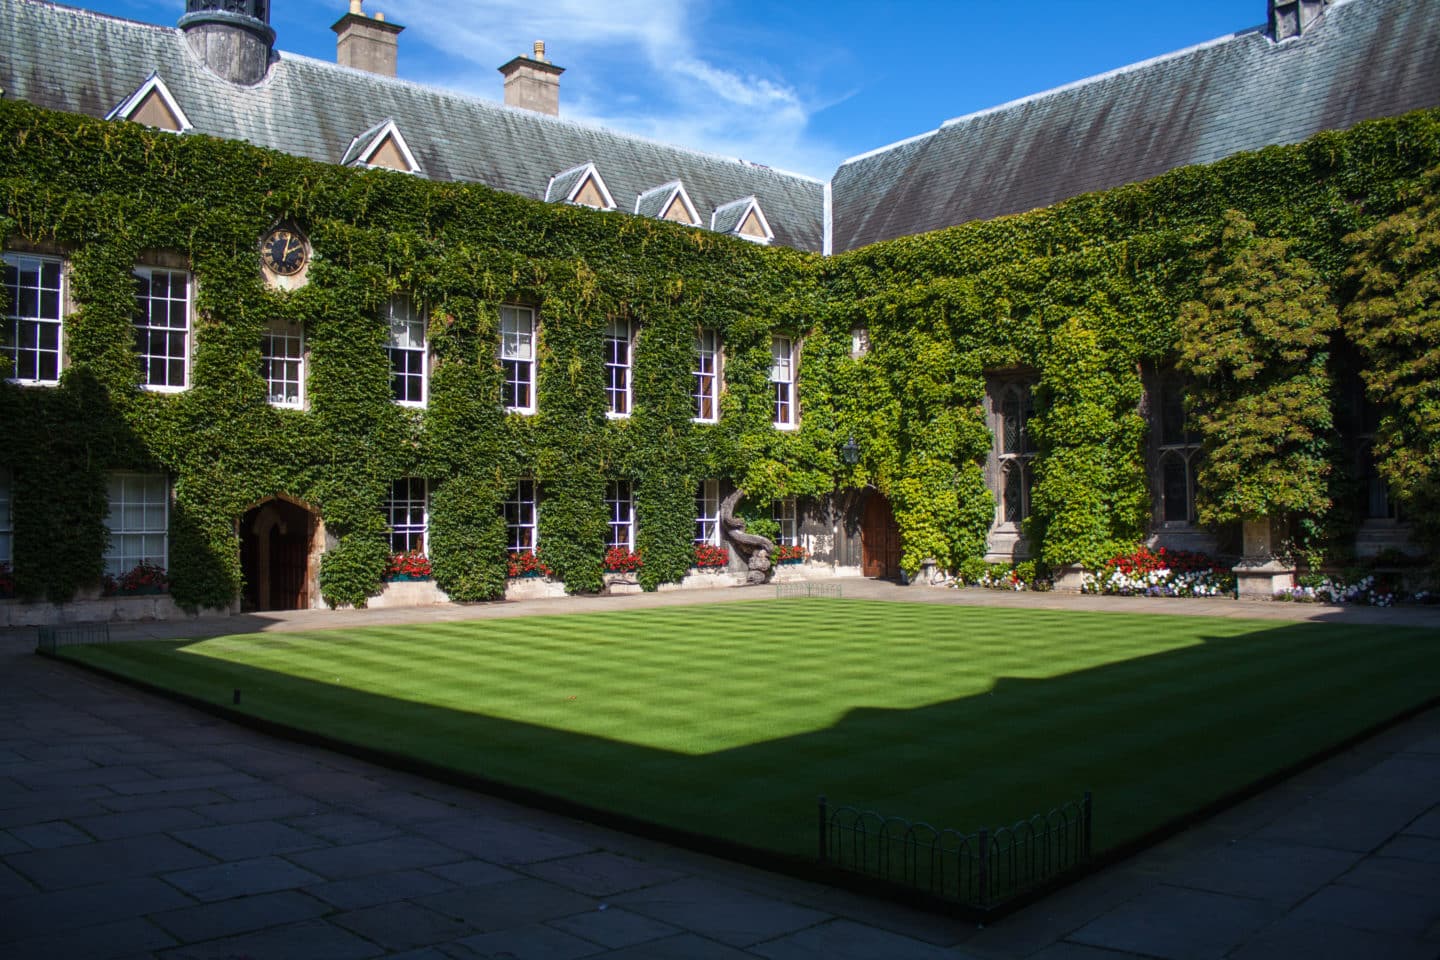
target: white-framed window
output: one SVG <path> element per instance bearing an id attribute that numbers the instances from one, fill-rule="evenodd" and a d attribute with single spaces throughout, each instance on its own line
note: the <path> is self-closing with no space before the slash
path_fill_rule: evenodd
<path id="1" fill-rule="evenodd" d="M 604 349 L 606 381 L 607 412 L 610 417 L 625 417 L 631 413 L 632 399 L 633 328 L 629 319 L 612 317 L 607 323 L 605 334 Z"/>
<path id="2" fill-rule="evenodd" d="M 1031 513 L 1031 490 L 1033 479 L 1033 461 L 1037 451 L 1029 426 L 1034 412 L 1032 389 L 1028 384 L 1012 382 L 1000 387 L 992 408 L 995 427 L 997 478 L 998 524 L 1019 526 Z"/>
<path id="3" fill-rule="evenodd" d="M 720 546 L 720 523 L 719 519 L 720 507 L 719 480 L 715 479 L 706 479 L 699 484 L 696 494 L 695 545 Z"/>
<path id="4" fill-rule="evenodd" d="M 508 551 L 513 554 L 534 554 L 538 545 L 538 515 L 535 482 L 531 479 L 523 479 L 518 481 L 504 502 L 503 507 L 508 536 Z"/>
<path id="5" fill-rule="evenodd" d="M 12 475 L 8 469 L 0 468 L 0 563 L 13 565 L 13 498 Z"/>
<path id="6" fill-rule="evenodd" d="M 428 520 L 428 485 L 425 479 L 407 477 L 392 482 L 384 505 L 391 551 L 396 554 L 414 551 L 424 553 L 427 548 Z"/>
<path id="7" fill-rule="evenodd" d="M 535 365 L 536 347 L 535 310 L 526 307 L 502 306 L 500 313 L 500 337 L 499 354 L 503 369 L 502 402 L 508 411 L 526 413 L 535 411 Z"/>
<path id="8" fill-rule="evenodd" d="M 774 395 L 773 424 L 779 428 L 793 428 L 798 422 L 796 403 L 796 343 L 793 338 L 785 336 L 773 336 L 772 341 L 772 365 L 770 371 L 770 380 Z"/>
<path id="9" fill-rule="evenodd" d="M 8 378 L 19 383 L 52 385 L 58 383 L 61 368 L 63 313 L 63 264 L 59 258 L 10 253 L 3 255 L 7 308 L 4 350 L 8 357 Z"/>
<path id="10" fill-rule="evenodd" d="M 148 267 L 136 267 L 134 273 L 136 284 L 136 312 L 134 318 L 134 334 L 135 350 L 141 366 L 141 385 L 148 389 L 160 391 L 178 391 L 188 386 L 192 278 L 188 272 Z"/>
<path id="11" fill-rule="evenodd" d="M 633 550 L 635 543 L 635 509 L 632 482 L 625 480 L 607 481 L 605 497 L 609 528 L 607 547 Z"/>
<path id="12" fill-rule="evenodd" d="M 852 328 L 851 335 L 851 359 L 861 359 L 870 353 L 871 343 L 871 337 L 868 327 L 857 325 Z"/>
<path id="13" fill-rule="evenodd" d="M 695 401 L 694 420 L 701 422 L 717 422 L 719 414 L 719 371 L 720 357 L 718 333 L 712 329 L 702 329 L 697 334 L 695 344 L 695 364 L 692 395 Z"/>
<path id="14" fill-rule="evenodd" d="M 266 383 L 268 403 L 278 407 L 302 409 L 304 405 L 305 371 L 303 326 L 282 320 L 274 322 L 262 336 L 261 347 L 261 375 Z"/>
<path id="15" fill-rule="evenodd" d="M 427 400 L 428 376 L 428 353 L 426 339 L 426 324 L 423 312 L 406 297 L 396 296 L 388 300 L 386 309 L 389 334 L 388 346 L 393 400 L 405 406 L 424 406 Z"/>
<path id="16" fill-rule="evenodd" d="M 798 506 L 796 498 L 791 497 L 778 500 L 774 502 L 773 511 L 773 517 L 779 528 L 778 536 L 776 542 L 778 546 L 799 546 Z"/>
<path id="17" fill-rule="evenodd" d="M 1200 459 L 1201 437 L 1191 426 L 1185 411 L 1185 383 L 1176 373 L 1160 376 L 1157 385 L 1152 425 L 1156 440 L 1158 476 L 1156 478 L 1158 518 L 1162 525 L 1186 525 L 1195 523 L 1196 470 Z"/>
<path id="18" fill-rule="evenodd" d="M 169 484 L 164 474 L 117 472 L 109 474 L 107 481 L 108 515 L 105 522 L 109 532 L 109 542 L 104 554 L 104 570 L 110 576 L 120 576 L 130 571 L 143 561 L 163 567 L 167 567 L 168 547 Z"/>

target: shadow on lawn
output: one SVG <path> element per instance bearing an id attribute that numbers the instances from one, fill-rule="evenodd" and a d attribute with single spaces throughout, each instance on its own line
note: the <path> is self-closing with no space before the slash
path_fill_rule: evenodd
<path id="1" fill-rule="evenodd" d="M 1432 678 L 1440 669 L 1440 647 L 1427 632 L 1289 624 L 1237 637 L 1206 637 L 1200 644 L 1040 680 L 1001 678 L 988 693 L 906 710 L 854 707 L 827 728 L 697 756 L 397 699 L 218 660 L 131 656 L 159 649 L 174 654 L 197 640 L 63 650 L 60 656 L 153 689 L 228 717 L 279 734 L 651 836 L 804 874 L 815 847 L 815 797 L 964 830 L 1010 822 L 1093 790 L 1096 804 L 1096 850 L 1119 853 L 1251 792 L 1436 699 Z"/>

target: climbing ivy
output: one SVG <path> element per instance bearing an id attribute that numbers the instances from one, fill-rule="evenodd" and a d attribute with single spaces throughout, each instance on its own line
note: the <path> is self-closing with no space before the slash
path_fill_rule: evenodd
<path id="1" fill-rule="evenodd" d="M 605 482 L 621 478 L 634 483 L 645 588 L 680 579 L 691 564 L 695 486 L 712 476 L 742 487 L 752 516 L 765 517 L 771 499 L 872 487 L 893 502 L 909 571 L 931 558 L 949 569 L 983 553 L 996 508 L 988 486 L 987 374 L 1007 370 L 1036 382 L 1036 483 L 1027 535 L 1046 563 L 1090 562 L 1143 536 L 1149 526 L 1142 373 L 1188 361 L 1199 379 L 1197 423 L 1231 400 L 1220 371 L 1193 349 L 1227 324 L 1222 291 L 1259 291 L 1260 314 L 1291 290 L 1344 311 L 1344 331 L 1314 325 L 1315 335 L 1353 339 L 1372 401 L 1382 409 L 1381 468 L 1415 514 L 1435 503 L 1430 360 L 1440 335 L 1421 322 L 1387 333 L 1398 317 L 1434 313 L 1436 189 L 1421 173 L 1440 164 L 1440 111 L 1421 112 L 1071 200 L 1039 211 L 890 241 L 827 259 L 637 217 L 532 201 L 483 187 L 325 165 L 230 141 L 166 134 L 0 101 L 0 230 L 5 248 L 59 252 L 69 264 L 68 365 L 57 388 L 0 387 L 0 413 L 9 433 L 0 460 L 13 474 L 17 592 L 61 602 L 98 580 L 105 539 L 105 473 L 114 470 L 164 470 L 174 482 L 170 562 L 174 598 L 190 608 L 225 604 L 241 581 L 235 523 L 250 507 L 280 494 L 313 506 L 326 524 L 321 589 L 329 603 L 361 605 L 378 591 L 390 552 L 381 507 L 393 479 L 424 476 L 432 488 L 430 552 L 437 583 L 458 600 L 496 599 L 505 590 L 505 532 L 499 505 L 521 477 L 539 486 L 541 554 L 571 591 L 593 591 L 602 584 Z M 132 350 L 133 266 L 160 253 L 187 261 L 196 278 L 198 315 L 191 389 L 171 395 L 142 391 Z M 1326 511 L 1319 460 L 1277 451 L 1263 491 L 1243 469 L 1211 473 L 1206 496 L 1216 522 L 1248 509 Z M 408 296 L 426 315 L 433 362 L 428 407 L 421 412 L 391 403 L 383 305 L 394 295 Z M 505 413 L 496 350 L 501 305 L 534 306 L 539 318 L 537 413 Z M 310 353 L 306 411 L 271 408 L 258 370 L 261 334 L 273 323 L 302 326 Z M 270 289 L 258 271 L 257 239 L 282 220 L 302 228 L 315 249 L 307 286 L 289 294 Z M 603 331 L 612 317 L 637 325 L 632 416 L 605 417 Z M 718 424 L 692 423 L 691 374 L 695 335 L 715 329 L 725 349 L 725 390 Z M 801 340 L 798 431 L 771 426 L 770 341 L 777 332 Z M 1324 344 L 1313 342 L 1297 362 L 1307 377 L 1305 429 L 1324 435 Z M 1269 353 L 1257 385 L 1287 378 L 1286 356 Z M 1221 235 L 1237 216 L 1254 225 L 1252 238 L 1227 247 Z M 1263 433 L 1243 403 L 1233 413 L 1254 438 Z M 855 328 L 869 332 L 869 353 L 851 354 Z M 852 437 L 862 453 L 853 466 L 839 452 Z"/>

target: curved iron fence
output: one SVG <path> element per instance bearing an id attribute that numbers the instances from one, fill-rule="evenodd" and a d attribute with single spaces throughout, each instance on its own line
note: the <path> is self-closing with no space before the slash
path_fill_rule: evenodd
<path id="1" fill-rule="evenodd" d="M 1092 799 L 1088 790 L 1082 798 L 1007 826 L 969 834 L 846 806 L 831 808 L 823 795 L 818 800 L 818 857 L 823 865 L 918 891 L 938 899 L 985 911 L 1079 868 L 1090 860 L 1092 852 Z"/>

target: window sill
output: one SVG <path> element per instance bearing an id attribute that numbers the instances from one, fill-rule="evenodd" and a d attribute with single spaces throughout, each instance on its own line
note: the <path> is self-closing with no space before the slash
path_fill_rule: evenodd
<path id="1" fill-rule="evenodd" d="M 797 432 L 800 428 L 799 423 L 777 423 L 772 424 L 774 429 L 785 432 Z"/>
<path id="2" fill-rule="evenodd" d="M 12 378 L 7 378 L 4 382 L 22 387 L 59 387 L 59 380 L 32 380 Z"/>
<path id="3" fill-rule="evenodd" d="M 283 409 L 303 411 L 305 406 L 303 401 L 293 402 L 286 401 L 280 402 L 273 400 L 266 401 L 270 407 L 277 409 Z"/>
<path id="4" fill-rule="evenodd" d="M 537 412 L 536 408 L 532 407 L 527 408 L 523 407 L 512 407 L 506 406 L 503 411 L 508 415 L 532 416 Z"/>
<path id="5" fill-rule="evenodd" d="M 160 394 L 176 394 L 184 392 L 189 389 L 189 385 L 179 386 L 164 386 L 145 384 L 141 384 L 140 389 L 145 392 Z"/>
<path id="6" fill-rule="evenodd" d="M 704 425 L 715 424 L 719 422 L 718 418 L 710 418 L 710 419 L 695 417 L 691 417 L 690 423 Z"/>
<path id="7" fill-rule="evenodd" d="M 410 401 L 394 400 L 393 403 L 398 406 L 411 409 L 424 409 L 428 404 L 424 401 Z"/>
<path id="8" fill-rule="evenodd" d="M 607 420 L 625 420 L 631 417 L 631 413 L 619 413 L 611 411 L 607 411 L 606 416 Z"/>

